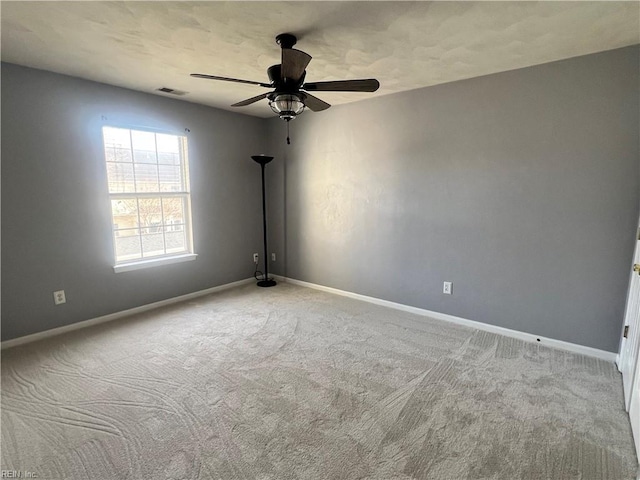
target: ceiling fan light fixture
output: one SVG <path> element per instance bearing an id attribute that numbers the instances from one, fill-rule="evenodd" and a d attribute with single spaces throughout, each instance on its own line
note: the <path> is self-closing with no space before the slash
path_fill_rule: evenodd
<path id="1" fill-rule="evenodd" d="M 305 105 L 301 96 L 294 94 L 277 94 L 274 98 L 269 100 L 270 107 L 274 113 L 278 114 L 280 118 L 286 121 L 289 121 L 295 118 L 304 111 Z"/>

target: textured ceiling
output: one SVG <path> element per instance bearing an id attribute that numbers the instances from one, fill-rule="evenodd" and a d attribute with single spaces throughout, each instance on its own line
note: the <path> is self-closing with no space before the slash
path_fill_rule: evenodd
<path id="1" fill-rule="evenodd" d="M 299 36 L 297 47 L 314 57 L 307 69 L 307 81 L 319 81 L 375 77 L 381 81 L 381 88 L 375 94 L 322 92 L 317 95 L 333 105 L 508 70 L 640 43 L 639 2 L 200 2 L 17 2 L 1 1 L 1 60 L 152 93 L 161 86 L 189 92 L 179 99 L 264 117 L 272 115 L 266 101 L 236 110 L 228 105 L 267 91 L 261 87 L 191 78 L 193 72 L 267 82 L 266 68 L 279 62 L 280 51 L 273 38 L 279 33 L 290 32 Z"/>

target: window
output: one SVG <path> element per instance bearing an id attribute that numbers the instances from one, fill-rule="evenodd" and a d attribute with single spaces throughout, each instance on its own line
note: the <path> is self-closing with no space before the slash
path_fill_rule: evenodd
<path id="1" fill-rule="evenodd" d="M 177 259 L 194 259 L 191 232 L 190 200 L 188 170 L 187 143 L 185 136 L 106 126 L 103 129 L 104 148 L 111 205 L 116 271 L 120 271 L 164 263 L 172 263 Z M 134 268 L 117 268 L 125 266 Z"/>

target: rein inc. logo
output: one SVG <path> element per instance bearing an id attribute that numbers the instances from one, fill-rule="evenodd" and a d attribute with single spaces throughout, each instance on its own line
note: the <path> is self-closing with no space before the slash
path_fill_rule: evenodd
<path id="1" fill-rule="evenodd" d="M 0 470 L 0 478 L 38 478 L 37 473 L 31 471 L 11 470 L 6 470 L 2 469 L 4 470 Z"/>

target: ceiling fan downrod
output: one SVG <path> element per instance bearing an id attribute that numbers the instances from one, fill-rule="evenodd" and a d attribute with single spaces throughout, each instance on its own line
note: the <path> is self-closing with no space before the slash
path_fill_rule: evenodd
<path id="1" fill-rule="evenodd" d="M 283 33 L 276 36 L 276 42 L 281 48 L 286 49 L 291 49 L 297 42 L 296 36 L 288 33 Z"/>

